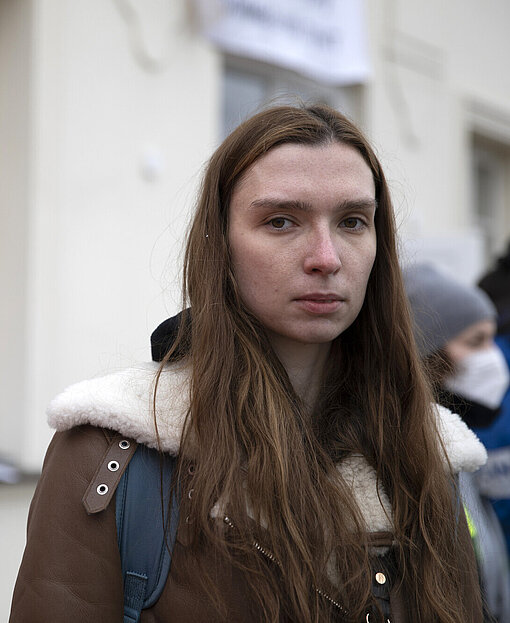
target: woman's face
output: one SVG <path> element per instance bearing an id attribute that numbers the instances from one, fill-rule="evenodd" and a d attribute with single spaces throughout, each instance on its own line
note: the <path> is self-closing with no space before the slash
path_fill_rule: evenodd
<path id="1" fill-rule="evenodd" d="M 484 350 L 494 345 L 494 338 L 496 331 L 496 321 L 488 319 L 477 322 L 466 329 L 446 344 L 444 349 L 449 358 L 454 364 L 458 364 L 466 357 L 478 351 Z"/>
<path id="2" fill-rule="evenodd" d="M 241 296 L 248 309 L 263 323 L 272 339 L 280 343 L 321 344 L 331 342 L 355 320 L 363 304 L 367 284 L 376 254 L 376 236 L 374 217 L 376 208 L 375 187 L 371 171 L 357 150 L 344 144 L 334 143 L 324 146 L 304 146 L 296 144 L 284 144 L 271 150 L 252 165 L 235 187 L 229 209 L 229 238 L 235 275 Z"/>

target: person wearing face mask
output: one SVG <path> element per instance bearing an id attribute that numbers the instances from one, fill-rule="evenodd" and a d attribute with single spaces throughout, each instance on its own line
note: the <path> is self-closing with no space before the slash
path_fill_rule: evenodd
<path id="1" fill-rule="evenodd" d="M 470 428 L 481 430 L 490 426 L 499 415 L 501 402 L 510 382 L 509 370 L 504 357 L 494 340 L 496 328 L 496 309 L 485 293 L 477 287 L 467 286 L 449 277 L 428 264 L 416 264 L 405 268 L 403 275 L 413 317 L 415 334 L 421 356 L 435 386 L 439 403 L 460 415 Z M 486 618 L 501 623 L 510 621 L 510 580 L 508 560 L 502 528 L 489 500 L 480 489 L 479 476 L 464 473 L 459 476 L 459 488 L 476 552 L 487 609 Z"/>

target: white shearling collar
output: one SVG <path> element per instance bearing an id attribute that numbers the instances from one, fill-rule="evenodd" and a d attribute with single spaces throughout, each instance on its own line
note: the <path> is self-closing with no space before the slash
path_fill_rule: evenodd
<path id="1" fill-rule="evenodd" d="M 152 406 L 155 376 L 159 366 L 154 363 L 148 363 L 97 378 L 80 382 L 68 388 L 51 402 L 47 411 L 49 425 L 58 431 L 64 431 L 80 425 L 87 424 L 114 430 L 152 448 L 158 447 L 154 424 Z M 189 373 L 185 367 L 174 364 L 164 369 L 158 386 L 156 412 L 160 442 L 163 450 L 173 454 L 178 452 L 183 425 L 189 402 Z M 370 531 L 391 531 L 391 507 L 387 496 L 380 486 L 378 490 L 375 470 L 359 455 L 353 455 L 341 463 L 338 468 L 346 482 L 351 488 Z M 443 407 L 437 406 L 437 417 L 438 427 L 451 465 L 455 473 L 462 471 L 474 471 L 484 464 L 487 458 L 486 450 L 475 435 L 459 417 Z"/>
<path id="2" fill-rule="evenodd" d="M 47 410 L 49 426 L 59 431 L 66 430 L 85 424 L 114 430 L 151 448 L 158 448 L 153 416 L 153 399 L 155 379 L 159 364 L 153 363 L 145 363 L 104 376 L 83 381 L 72 385 L 52 400 Z M 157 394 L 156 412 L 161 449 L 175 455 L 179 448 L 181 435 L 188 404 L 188 373 L 184 367 L 173 365 L 162 372 Z"/>

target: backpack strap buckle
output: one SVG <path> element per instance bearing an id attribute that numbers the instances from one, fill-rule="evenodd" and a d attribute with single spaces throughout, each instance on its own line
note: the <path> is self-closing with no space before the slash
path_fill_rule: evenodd
<path id="1" fill-rule="evenodd" d="M 112 439 L 100 462 L 98 467 L 84 494 L 82 501 L 87 513 L 90 514 L 96 514 L 106 509 L 110 502 L 115 492 L 121 478 L 137 448 L 137 443 L 133 440 L 117 434 Z"/>

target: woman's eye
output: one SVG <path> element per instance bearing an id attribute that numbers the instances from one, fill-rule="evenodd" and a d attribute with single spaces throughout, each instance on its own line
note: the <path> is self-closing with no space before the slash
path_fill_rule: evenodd
<path id="1" fill-rule="evenodd" d="M 288 222 L 288 219 L 281 217 L 275 217 L 269 221 L 269 224 L 275 229 L 284 229 Z"/>
<path id="2" fill-rule="evenodd" d="M 344 228 L 349 229 L 358 229 L 362 227 L 363 223 L 360 218 L 354 217 L 351 217 L 344 219 L 341 224 Z"/>

